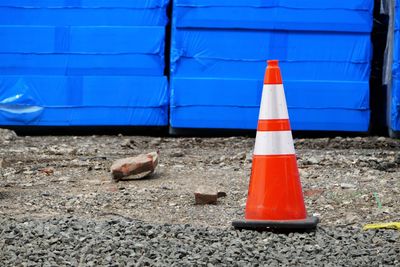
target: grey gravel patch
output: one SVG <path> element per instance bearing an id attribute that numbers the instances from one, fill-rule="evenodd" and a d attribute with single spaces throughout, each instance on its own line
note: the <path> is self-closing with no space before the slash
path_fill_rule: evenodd
<path id="1" fill-rule="evenodd" d="M 266 232 L 261 233 L 252 231 L 236 231 L 230 228 L 195 227 L 190 225 L 148 224 L 140 221 L 118 218 L 107 218 L 103 220 L 80 219 L 75 217 L 61 217 L 43 220 L 0 218 L 0 260 L 1 266 L 258 266 L 323 266 L 398 266 L 400 262 L 400 235 L 398 231 L 363 231 L 355 227 L 323 227 L 312 233 L 277 234 Z"/>
<path id="2" fill-rule="evenodd" d="M 244 231 L 237 232 L 229 228 L 233 220 L 243 219 L 251 168 L 254 138 L 241 137 L 223 138 L 159 138 L 132 136 L 128 143 L 123 136 L 90 136 L 80 137 L 54 136 L 16 137 L 11 133 L 8 141 L 0 136 L 0 158 L 4 160 L 0 172 L 0 266 L 256 266 L 371 266 L 399 266 L 399 232 L 390 231 L 361 231 L 362 226 L 368 223 L 400 221 L 400 182 L 398 175 L 400 168 L 400 140 L 378 137 L 295 139 L 299 170 L 308 214 L 314 214 L 322 219 L 316 234 L 279 235 Z M 115 182 L 111 180 L 108 170 L 114 160 L 128 155 L 146 153 L 156 149 L 162 154 L 155 179 Z M 227 194 L 215 205 L 194 205 L 193 193 L 197 185 L 212 185 Z"/>

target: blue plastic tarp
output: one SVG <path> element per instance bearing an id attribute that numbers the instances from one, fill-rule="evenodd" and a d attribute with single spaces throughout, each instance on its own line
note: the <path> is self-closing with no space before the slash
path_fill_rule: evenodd
<path id="1" fill-rule="evenodd" d="M 240 0 L 236 1 L 176 0 L 174 6 L 171 57 L 171 112 L 170 125 L 175 128 L 234 128 L 255 129 L 256 125 L 266 63 L 267 59 L 278 59 L 282 72 L 293 130 L 324 130 L 367 131 L 369 126 L 369 83 L 372 52 L 371 37 L 373 0 L 347 1 L 275 1 Z"/>
<path id="2" fill-rule="evenodd" d="M 395 131 L 400 131 L 400 50 L 400 10 L 399 6 L 397 6 L 394 14 L 396 15 L 394 34 L 393 43 L 393 52 L 392 75 L 392 81 L 390 93 L 391 98 L 389 99 L 390 103 L 389 124 L 390 128 Z"/>
<path id="3" fill-rule="evenodd" d="M 319 61 L 321 62 L 292 62 L 282 61 L 280 65 L 286 74 L 283 78 L 284 81 L 297 80 L 316 80 L 351 81 L 368 81 L 370 73 L 370 64 L 364 64 L 341 62 Z M 182 58 L 174 67 L 174 77 L 202 77 L 207 78 L 211 77 L 230 78 L 239 78 L 258 79 L 264 76 L 264 72 L 266 64 L 265 61 L 250 62 L 236 61 L 210 60 L 196 60 L 189 58 Z"/>
<path id="4" fill-rule="evenodd" d="M 230 1 L 226 0 L 216 1 L 196 1 L 178 0 L 174 2 L 175 7 L 174 12 L 174 21 L 175 27 L 198 28 L 224 28 L 269 29 L 317 31 L 328 31 L 370 32 L 372 25 L 371 19 L 373 7 L 373 0 L 345 1 L 340 0 L 330 1 L 247 1 L 243 0 L 237 1 Z"/>
<path id="5" fill-rule="evenodd" d="M 171 105 L 180 107 L 193 106 L 216 106 L 253 107 L 258 107 L 263 85 L 263 80 L 208 78 L 210 79 L 198 78 L 180 78 L 176 77 L 172 80 L 174 91 L 174 96 L 171 100 Z M 287 102 L 289 108 L 314 108 L 318 109 L 333 108 L 338 108 L 360 110 L 369 110 L 369 91 L 368 82 L 346 82 L 324 81 L 290 81 L 284 83 Z M 219 88 L 229 88 L 229 93 L 225 90 Z M 257 88 L 254 90 L 247 90 L 244 88 Z M 192 98 L 195 91 L 196 98 Z"/>
<path id="6" fill-rule="evenodd" d="M 387 10 L 392 17 L 390 18 L 393 24 L 389 24 L 389 32 L 387 48 L 387 52 L 392 50 L 392 54 L 388 53 L 393 58 L 387 59 L 386 64 L 390 64 L 389 70 L 391 71 L 389 78 L 386 82 L 387 87 L 388 91 L 388 106 L 387 121 L 389 129 L 395 132 L 400 132 L 400 50 L 400 0 L 395 1 L 390 3 L 386 3 L 388 8 L 393 10 Z"/>
<path id="7" fill-rule="evenodd" d="M 164 72 L 164 58 L 162 55 L 140 54 L 103 55 L 95 54 L 27 54 L 23 53 L 15 54 L 0 54 L 0 73 L 3 75 L 90 75 L 100 75 L 119 76 L 123 75 L 144 76 L 162 76 Z"/>
<path id="8" fill-rule="evenodd" d="M 165 67 L 164 51 L 165 43 L 165 27 L 167 23 L 167 6 L 170 0 L 96 0 L 0 0 L 0 125 L 40 125 L 49 126 L 120 125 L 145 126 L 164 126 L 168 124 L 169 88 L 167 79 L 164 75 Z"/>
<path id="9" fill-rule="evenodd" d="M 231 60 L 250 61 L 263 60 L 267 58 L 278 58 L 282 60 L 293 61 L 329 61 L 363 63 L 368 63 L 372 53 L 371 48 L 371 42 L 369 34 L 340 33 L 334 32 L 280 31 L 227 30 L 201 29 L 203 30 L 189 29 L 179 29 L 174 32 L 174 49 L 172 52 L 172 57 L 176 62 L 181 56 L 197 59 L 216 59 Z"/>
<path id="10" fill-rule="evenodd" d="M 171 125 L 176 128 L 223 128 L 256 129 L 261 92 L 263 84 L 262 80 L 241 79 L 201 78 L 176 78 L 171 79 L 171 121 Z M 368 82 L 301 81 L 284 82 L 292 128 L 296 130 L 324 130 L 367 131 L 369 123 L 369 87 Z"/>
<path id="11" fill-rule="evenodd" d="M 0 76 L 0 125 L 92 125 L 148 125 L 159 126 L 168 124 L 168 85 L 166 77 L 112 76 L 41 76 Z"/>
<path id="12" fill-rule="evenodd" d="M 129 9 L 117 8 L 107 9 L 103 8 L 99 9 L 67 8 L 61 9 L 40 8 L 42 9 L 24 8 L 0 7 L 0 25 L 34 25 L 71 26 L 118 26 L 122 25 L 127 26 L 165 26 L 168 21 L 166 11 L 164 8 L 152 9 Z"/>
<path id="13" fill-rule="evenodd" d="M 0 37 L 1 35 L 0 50 L 1 53 L 69 53 L 102 54 L 118 54 L 131 53 L 154 54 L 163 54 L 164 48 L 165 31 L 164 27 L 155 26 L 145 27 L 137 26 L 139 27 L 97 27 L 87 26 L 77 27 L 29 26 L 0 26 Z"/>
<path id="14" fill-rule="evenodd" d="M 170 0 L 94 0 L 31 0 L 0 0 L 0 6 L 7 7 L 14 7 L 37 8 L 135 8 L 144 9 L 166 7 Z"/>
<path id="15" fill-rule="evenodd" d="M 281 67 L 285 70 L 284 80 L 368 80 L 369 76 L 371 53 L 371 43 L 369 34 L 359 34 L 319 32 L 260 31 L 242 30 L 238 31 L 206 30 L 197 31 L 193 29 L 175 30 L 171 58 L 171 70 L 175 76 L 186 76 L 191 77 L 195 76 L 214 77 L 238 77 L 258 79 L 263 76 L 265 65 L 265 59 L 273 58 L 281 60 Z M 335 49 L 332 49 L 331 43 L 335 44 Z"/>
<path id="16" fill-rule="evenodd" d="M 217 0 L 219 1 L 211 0 L 175 0 L 175 6 L 180 7 L 184 6 L 185 7 L 243 7 L 266 8 L 279 7 L 295 9 L 321 9 L 334 10 L 338 9 L 361 10 L 372 12 L 373 8 L 373 2 L 369 0 L 353 0 L 349 1 L 335 0 L 326 1 L 314 0 L 297 1 L 289 0 L 239 0 L 232 1 L 226 0 Z"/>
<path id="17" fill-rule="evenodd" d="M 193 106 L 189 107 L 170 107 L 173 114 L 170 119 L 170 124 L 176 128 L 213 128 L 236 129 L 256 129 L 257 125 L 257 120 L 259 108 L 249 108 L 217 106 L 211 106 L 206 109 L 199 106 Z M 368 131 L 369 120 L 370 116 L 370 111 L 338 109 L 304 109 L 288 108 L 292 130 L 315 130 L 338 131 L 359 131 L 363 132 Z"/>

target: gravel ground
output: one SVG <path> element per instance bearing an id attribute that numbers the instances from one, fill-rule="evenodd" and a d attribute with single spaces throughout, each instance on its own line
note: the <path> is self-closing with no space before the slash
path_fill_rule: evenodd
<path id="1" fill-rule="evenodd" d="M 19 137 L 7 130 L 0 130 L 0 266 L 68 265 L 75 266 L 152 266 L 156 265 L 199 266 L 244 266 L 248 265 L 293 266 L 400 266 L 400 243 L 399 230 L 362 231 L 362 226 L 367 223 L 400 221 L 400 181 L 398 173 L 400 166 L 400 142 L 389 138 L 375 137 L 295 139 L 298 162 L 308 213 L 320 216 L 321 222 L 316 233 L 286 235 L 232 230 L 231 220 L 242 218 L 251 168 L 251 152 L 254 145 L 254 138 L 241 137 L 219 138 L 188 138 L 125 136 L 110 136 L 66 137 L 62 136 L 36 137 Z M 154 176 L 149 179 L 114 183 L 110 178 L 109 168 L 114 160 L 158 150 L 160 153 L 160 163 Z M 193 193 L 199 185 L 206 185 L 227 193 L 226 197 L 219 199 L 217 205 L 195 206 Z"/>
<path id="2" fill-rule="evenodd" d="M 236 231 L 228 229 L 197 227 L 187 225 L 173 225 L 169 224 L 159 225 L 128 220 L 114 219 L 103 220 L 79 219 L 72 216 L 45 220 L 17 220 L 9 219 L 1 220 L 2 254 L 0 258 L 4 265 L 49 266 L 214 266 L 384 266 L 400 264 L 399 233 L 394 231 L 361 232 L 355 227 L 322 227 L 316 233 L 302 234 L 284 234 L 260 233 L 249 231 Z"/>

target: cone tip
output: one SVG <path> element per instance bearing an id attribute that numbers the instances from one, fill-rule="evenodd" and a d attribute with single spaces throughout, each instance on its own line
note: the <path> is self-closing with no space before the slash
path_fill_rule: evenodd
<path id="1" fill-rule="evenodd" d="M 268 60 L 267 63 L 268 64 L 266 70 L 264 78 L 264 84 L 282 84 L 282 79 L 279 66 L 278 63 L 280 62 L 277 60 Z"/>
<path id="2" fill-rule="evenodd" d="M 268 67 L 278 67 L 279 61 L 280 60 L 267 60 Z"/>

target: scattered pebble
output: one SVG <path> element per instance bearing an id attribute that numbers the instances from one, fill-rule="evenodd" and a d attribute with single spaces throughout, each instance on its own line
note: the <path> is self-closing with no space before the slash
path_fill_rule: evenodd
<path id="1" fill-rule="evenodd" d="M 352 189 L 356 188 L 356 185 L 347 183 L 341 183 L 340 186 L 342 189 Z"/>

